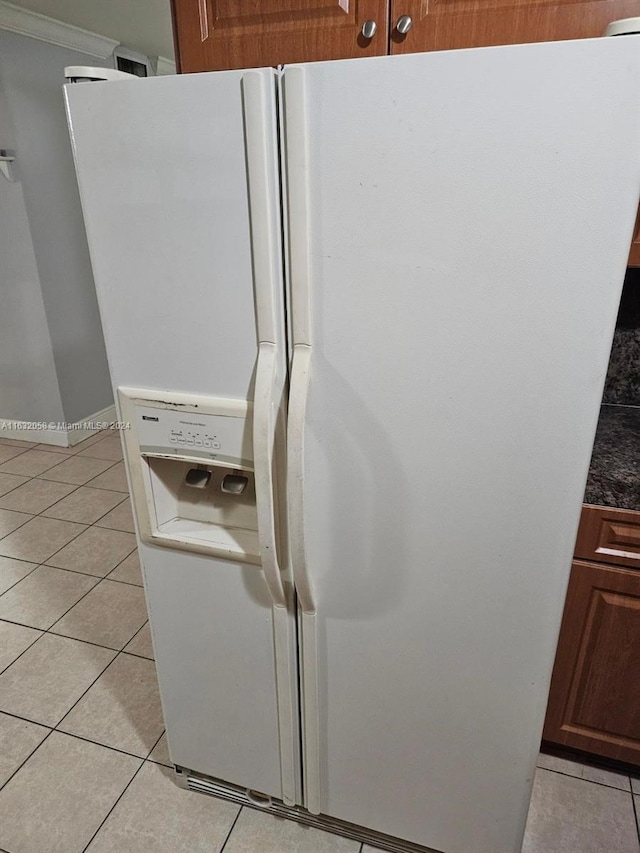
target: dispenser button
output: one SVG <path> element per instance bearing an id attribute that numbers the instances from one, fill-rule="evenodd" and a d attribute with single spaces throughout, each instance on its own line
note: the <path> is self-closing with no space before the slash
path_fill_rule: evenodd
<path id="1" fill-rule="evenodd" d="M 183 437 L 178 437 L 178 443 L 181 444 L 185 444 L 186 442 L 185 438 Z"/>
<path id="2" fill-rule="evenodd" d="M 204 442 L 204 447 L 206 448 L 210 448 L 212 447 L 212 443 L 210 439 L 205 439 Z"/>
<path id="3" fill-rule="evenodd" d="M 203 442 L 202 439 L 196 438 L 195 441 L 195 446 L 203 446 Z"/>
<path id="4" fill-rule="evenodd" d="M 215 449 L 220 449 L 221 447 L 221 445 L 219 441 L 213 441 L 212 444 L 212 448 Z"/>
<path id="5" fill-rule="evenodd" d="M 190 437 L 186 439 L 186 444 L 192 446 L 194 445 L 194 439 Z"/>
<path id="6" fill-rule="evenodd" d="M 169 438 L 170 443 L 177 443 L 177 437 L 173 435 L 172 434 Z"/>
<path id="7" fill-rule="evenodd" d="M 235 495 L 241 495 L 244 491 L 248 483 L 248 478 L 245 476 L 228 474 L 224 476 L 221 485 L 222 492 Z"/>

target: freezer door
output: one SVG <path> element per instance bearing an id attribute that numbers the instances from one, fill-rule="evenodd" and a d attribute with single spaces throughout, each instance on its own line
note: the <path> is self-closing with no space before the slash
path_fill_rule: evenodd
<path id="1" fill-rule="evenodd" d="M 294 567 L 303 613 L 305 783 L 309 808 L 449 853 L 515 853 L 520 850 L 581 503 L 639 191 L 640 42 L 630 38 L 537 44 L 288 67 L 285 73 L 291 271 L 295 344 L 289 418 L 290 512 Z"/>
<path id="2" fill-rule="evenodd" d="M 125 446 L 170 753 L 175 764 L 293 803 L 301 801 L 297 698 L 296 633 L 293 587 L 288 575 L 284 494 L 284 397 L 286 376 L 275 77 L 273 69 L 69 85 L 65 91 L 74 155 L 113 385 L 133 422 Z M 248 488 L 244 497 L 226 485 L 239 475 Z M 233 414 L 242 420 L 226 428 L 220 419 Z"/>

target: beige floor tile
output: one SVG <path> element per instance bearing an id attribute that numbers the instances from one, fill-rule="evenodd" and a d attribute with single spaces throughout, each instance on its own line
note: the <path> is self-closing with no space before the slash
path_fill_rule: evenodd
<path id="1" fill-rule="evenodd" d="M 171 771 L 157 764 L 146 762 L 113 810 L 88 848 L 86 853 L 122 853 L 129 850 L 139 853 L 209 853 L 220 851 L 237 815 L 238 805 L 206 796 L 197 796 L 176 786 L 171 777 Z M 251 853 L 263 853 L 257 848 Z"/>
<path id="2" fill-rule="evenodd" d="M 0 509 L 0 538 L 5 536 L 20 527 L 32 518 L 34 518 L 32 514 L 23 513 L 5 509 Z"/>
<path id="3" fill-rule="evenodd" d="M 11 716 L 0 712 L 0 789 L 4 786 L 8 780 L 19 768 L 41 743 L 51 731 L 50 728 Z M 2 840 L 0 827 L 0 843 Z"/>
<path id="4" fill-rule="evenodd" d="M 540 753 L 538 758 L 537 765 L 540 768 L 557 772 L 581 778 L 584 765 L 580 762 L 544 753 Z"/>
<path id="5" fill-rule="evenodd" d="M 136 540 L 133 534 L 96 527 L 90 527 L 75 539 L 47 560 L 47 564 L 102 577 L 106 576 L 129 554 L 135 549 Z"/>
<path id="6" fill-rule="evenodd" d="M 105 671 L 59 725 L 60 730 L 83 737 L 98 743 L 143 757 L 147 757 L 163 730 L 164 726 L 154 662 L 127 655 L 119 655 Z"/>
<path id="7" fill-rule="evenodd" d="M 173 766 L 169 755 L 167 739 L 166 733 L 164 733 L 154 748 L 149 756 L 149 760 L 169 767 Z"/>
<path id="8" fill-rule="evenodd" d="M 10 474 L 6 474 L 0 473 L 0 495 L 4 495 L 16 488 L 29 481 L 29 477 Z"/>
<path id="9" fill-rule="evenodd" d="M 154 656 L 151 637 L 150 626 L 147 622 L 125 647 L 124 651 L 130 654 L 136 655 L 153 660 Z"/>
<path id="10" fill-rule="evenodd" d="M 0 464 L 3 464 L 25 452 L 28 448 L 12 445 L 4 444 L 0 444 Z"/>
<path id="11" fill-rule="evenodd" d="M 640 779 L 636 778 L 632 778 L 631 781 L 632 790 L 634 794 L 640 794 Z"/>
<path id="12" fill-rule="evenodd" d="M 36 446 L 36 442 L 23 441 L 18 439 L 4 438 L 0 438 L 0 444 L 17 447 L 25 450 Z"/>
<path id="13" fill-rule="evenodd" d="M 75 448 L 71 447 L 64 447 L 56 445 L 52 445 L 41 443 L 36 445 L 36 449 L 51 452 L 57 453 L 59 455 L 68 456 L 78 452 Z"/>
<path id="14" fill-rule="evenodd" d="M 1 595 L 37 568 L 37 563 L 33 563 L 0 556 L 0 595 Z"/>
<path id="15" fill-rule="evenodd" d="M 32 627 L 46 630 L 56 622 L 91 589 L 100 581 L 97 577 L 64 570 L 43 565 L 39 567 L 0 597 L 0 618 Z"/>
<path id="16" fill-rule="evenodd" d="M 629 777 L 625 774 L 616 772 L 606 769 L 592 766 L 568 759 L 541 753 L 537 763 L 538 767 L 572 776 L 592 782 L 629 791 L 630 787 Z"/>
<path id="17" fill-rule="evenodd" d="M 584 764 L 581 778 L 588 781 L 617 788 L 621 790 L 630 791 L 630 779 L 626 774 Z"/>
<path id="18" fill-rule="evenodd" d="M 123 462 L 119 462 L 86 484 L 92 487 L 128 493 L 128 487 L 125 469 Z"/>
<path id="19" fill-rule="evenodd" d="M 0 498 L 0 507 L 25 513 L 38 514 L 74 491 L 77 487 L 73 485 L 61 483 L 34 478 Z"/>
<path id="20" fill-rule="evenodd" d="M 55 726 L 112 660 L 116 653 L 111 650 L 45 633 L 7 669 L 0 676 L 0 710 L 46 725 Z"/>
<path id="21" fill-rule="evenodd" d="M 24 720 L 0 713 L 0 787 L 2 787 L 12 775 L 44 739 L 50 731 L 50 729 Z M 0 829 L 0 843 L 2 843 L 2 833 Z"/>
<path id="22" fill-rule="evenodd" d="M 65 459 L 54 467 L 45 472 L 42 476 L 45 479 L 79 485 L 83 485 L 113 465 L 114 462 L 75 455 Z"/>
<path id="23" fill-rule="evenodd" d="M 72 637 L 115 649 L 122 649 L 137 632 L 147 620 L 146 605 L 142 588 L 107 580 L 103 580 L 59 621 L 51 629 L 54 633 Z"/>
<path id="24" fill-rule="evenodd" d="M 44 516 L 88 524 L 92 524 L 118 505 L 125 498 L 121 493 L 85 487 L 79 487 L 73 492 L 43 512 Z"/>
<path id="25" fill-rule="evenodd" d="M 107 429 L 97 431 L 77 444 L 73 445 L 73 449 L 79 452 L 86 449 L 96 443 L 113 434 L 113 430 Z"/>
<path id="26" fill-rule="evenodd" d="M 135 531 L 131 508 L 130 499 L 128 497 L 114 509 L 99 520 L 96 524 L 101 527 L 134 533 Z"/>
<path id="27" fill-rule="evenodd" d="M 140 765 L 140 760 L 54 731 L 9 782 L 0 793 L 0 845 L 15 853 L 81 853 L 133 776 Z M 125 845 L 119 853 L 132 853 L 136 848 Z"/>
<path id="28" fill-rule="evenodd" d="M 603 853 L 607 851 L 618 853 L 638 853 L 639 848 L 631 797 L 628 793 L 555 772 L 539 769 L 536 775 L 528 821 L 522 853 Z"/>
<path id="29" fill-rule="evenodd" d="M 137 550 L 132 553 L 115 568 L 109 576 L 109 579 L 133 584 L 139 586 L 143 586 L 143 579 Z"/>
<path id="30" fill-rule="evenodd" d="M 0 672 L 4 671 L 7 667 L 15 661 L 24 651 L 42 635 L 42 631 L 4 621 L 0 621 Z"/>
<path id="31" fill-rule="evenodd" d="M 121 440 L 117 433 L 92 444 L 91 446 L 81 451 L 80 455 L 84 455 L 96 458 L 115 461 L 122 460 L 123 456 Z"/>
<path id="32" fill-rule="evenodd" d="M 225 846 L 225 853 L 253 853 L 258 850 L 262 853 L 359 853 L 361 843 L 267 814 L 252 809 L 244 808 Z"/>
<path id="33" fill-rule="evenodd" d="M 46 560 L 86 529 L 85 525 L 37 516 L 12 533 L 0 540 L 0 555 L 21 559 L 32 562 L 41 563 Z"/>
<path id="34" fill-rule="evenodd" d="M 20 451 L 19 454 L 0 465 L 0 472 L 34 477 L 39 475 L 56 465 L 61 461 L 57 454 L 36 449 L 31 449 L 24 452 Z M 6 448 L 0 447 L 0 451 L 5 450 L 13 451 L 16 448 Z"/>

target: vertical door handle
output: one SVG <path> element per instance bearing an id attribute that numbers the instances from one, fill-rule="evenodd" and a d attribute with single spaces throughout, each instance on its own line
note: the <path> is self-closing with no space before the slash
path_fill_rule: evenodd
<path id="1" fill-rule="evenodd" d="M 278 607 L 286 607 L 286 597 L 278 560 L 275 524 L 274 487 L 273 473 L 274 467 L 275 426 L 277 418 L 277 412 L 274 403 L 274 390 L 276 385 L 277 367 L 277 350 L 275 344 L 268 342 L 260 342 L 255 385 L 253 431 L 254 457 L 254 470 L 258 524 L 258 534 L 262 565 L 266 582 L 274 605 Z"/>
<path id="2" fill-rule="evenodd" d="M 308 573 L 304 531 L 304 437 L 307 399 L 310 374 L 311 346 L 297 343 L 294 348 L 290 390 L 290 401 L 288 417 L 288 438 L 287 442 L 288 466 L 288 487 L 290 548 L 294 581 L 301 608 L 307 614 L 315 613 L 312 587 Z"/>
<path id="3" fill-rule="evenodd" d="M 371 39 L 376 34 L 377 30 L 377 23 L 373 20 L 369 19 L 369 20 L 364 21 L 361 31 L 363 38 L 367 39 Z"/>
<path id="4" fill-rule="evenodd" d="M 406 35 L 411 28 L 413 24 L 412 18 L 407 15 L 401 15 L 396 22 L 395 28 L 398 33 L 402 35 Z"/>

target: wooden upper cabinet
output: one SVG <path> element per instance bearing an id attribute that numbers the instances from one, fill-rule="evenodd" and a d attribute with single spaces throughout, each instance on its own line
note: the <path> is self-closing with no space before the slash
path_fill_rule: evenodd
<path id="1" fill-rule="evenodd" d="M 250 67 L 275 66 L 279 64 L 386 54 L 388 50 L 388 0 L 172 0 L 172 6 L 178 66 L 181 72 L 193 72 Z M 362 31 L 365 21 L 374 21 L 377 29 L 371 38 L 364 38 Z"/>
<path id="2" fill-rule="evenodd" d="M 556 40 L 601 37 L 609 23 L 622 18 L 640 16 L 640 0 L 392 0 L 391 19 L 391 53 L 403 53 Z M 410 16 L 412 24 L 405 36 L 398 32 L 395 25 L 401 16 Z"/>

